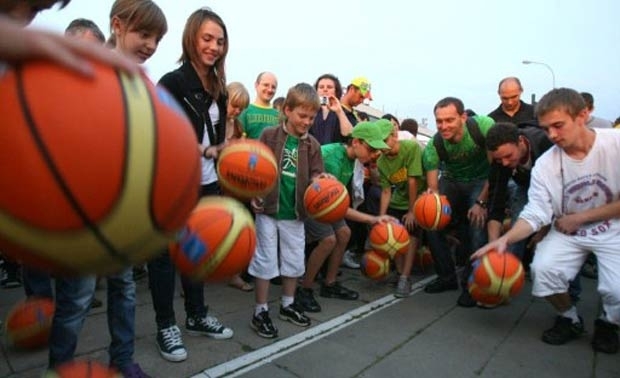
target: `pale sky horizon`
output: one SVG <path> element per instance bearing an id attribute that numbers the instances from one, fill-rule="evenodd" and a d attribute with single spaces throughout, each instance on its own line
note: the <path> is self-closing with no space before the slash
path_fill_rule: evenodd
<path id="1" fill-rule="evenodd" d="M 155 54 L 145 65 L 149 75 L 155 82 L 165 73 L 176 68 L 181 49 L 181 35 L 187 17 L 195 10 L 208 5 L 224 19 L 229 33 L 230 45 L 226 68 L 228 81 L 242 81 L 254 99 L 254 81 L 258 72 L 273 71 L 279 79 L 277 96 L 286 96 L 287 89 L 299 82 L 313 83 L 323 73 L 334 73 L 345 87 L 355 76 L 365 76 L 371 81 L 374 100 L 371 106 L 402 118 L 427 119 L 430 129 L 435 129 L 432 108 L 439 99 L 448 96 L 460 97 L 468 107 L 480 114 L 487 114 L 498 106 L 497 84 L 502 77 L 519 76 L 524 88 L 523 100 L 530 103 L 532 94 L 538 99 L 553 87 L 552 74 L 545 66 L 536 64 L 524 65 L 523 60 L 543 62 L 554 72 L 556 87 L 568 87 L 592 93 L 595 99 L 595 115 L 612 121 L 620 116 L 620 27 L 617 22 L 620 4 L 611 0 L 525 0 L 514 2 L 488 0 L 420 2 L 353 0 L 336 1 L 320 0 L 301 2 L 278 0 L 249 1 L 231 0 L 198 1 L 194 0 L 154 0 L 166 14 L 169 29 Z M 73 0 L 65 9 L 45 11 L 34 20 L 33 26 L 62 32 L 71 20 L 78 17 L 88 18 L 97 23 L 107 37 L 109 33 L 109 13 L 113 0 Z"/>

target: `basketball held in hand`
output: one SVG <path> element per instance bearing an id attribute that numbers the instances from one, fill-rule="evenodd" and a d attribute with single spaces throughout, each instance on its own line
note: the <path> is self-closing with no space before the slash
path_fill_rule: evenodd
<path id="1" fill-rule="evenodd" d="M 314 181 L 305 191 L 304 200 L 305 207 L 308 213 L 308 216 L 320 222 L 329 223 L 334 223 L 343 219 L 350 205 L 350 200 L 348 192 L 344 185 L 336 179 L 330 178 L 322 178 Z"/>

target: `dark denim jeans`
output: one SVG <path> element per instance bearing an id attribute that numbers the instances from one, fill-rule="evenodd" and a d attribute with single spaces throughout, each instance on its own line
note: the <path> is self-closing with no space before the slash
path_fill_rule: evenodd
<path id="1" fill-rule="evenodd" d="M 22 279 L 25 293 L 28 298 L 32 296 L 49 298 L 53 300 L 54 296 L 51 277 L 49 273 L 41 271 L 23 265 L 22 270 Z"/>
<path id="2" fill-rule="evenodd" d="M 455 181 L 442 176 L 439 181 L 439 187 L 440 193 L 446 195 L 450 203 L 452 211 L 452 220 L 447 229 L 437 231 L 427 231 L 427 237 L 437 275 L 442 279 L 447 281 L 456 280 L 456 273 L 455 264 L 446 236 L 447 230 L 451 228 L 456 231 L 456 236 L 461 243 L 461 248 L 457 252 L 466 264 L 460 280 L 462 287 L 465 288 L 468 277 L 471 271 L 471 265 L 469 258 L 474 251 L 484 245 L 487 240 L 486 227 L 480 228 L 471 226 L 467 217 L 467 212 L 475 203 L 484 184 L 484 180 L 480 180 L 466 183 Z"/>
<path id="3" fill-rule="evenodd" d="M 111 339 L 111 343 L 109 349 L 110 365 L 122 370 L 133 363 L 135 331 L 135 324 L 136 286 L 133 277 L 133 271 L 131 266 L 122 271 L 107 277 L 107 316 L 109 332 Z"/>
<path id="4" fill-rule="evenodd" d="M 95 289 L 96 279 L 94 276 L 67 278 L 56 278 L 56 307 L 53 320 L 49 342 L 49 367 L 51 368 L 73 359 L 77 343 L 78 337 L 89 309 Z M 50 283 L 50 278 L 47 274 L 47 282 Z M 35 291 L 32 295 L 38 295 Z"/>

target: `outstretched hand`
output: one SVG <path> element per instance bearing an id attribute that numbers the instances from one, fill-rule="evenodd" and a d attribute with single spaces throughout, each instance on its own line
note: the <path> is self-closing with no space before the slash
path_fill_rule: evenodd
<path id="1" fill-rule="evenodd" d="M 89 60 L 99 62 L 119 69 L 128 74 L 136 74 L 140 72 L 139 66 L 129 59 L 103 46 L 50 32 L 23 28 L 14 22 L 5 18 L 0 18 L 0 34 L 2 38 L 0 42 L 0 60 L 6 61 L 13 64 L 17 64 L 34 60 L 45 60 L 54 62 L 79 74 L 89 77 L 93 75 L 94 71 L 92 65 Z"/>
<path id="2" fill-rule="evenodd" d="M 474 260 L 482 257 L 490 251 L 494 250 L 499 253 L 504 253 L 507 248 L 507 241 L 505 237 L 501 237 L 491 242 L 490 242 L 476 251 L 471 255 L 470 260 Z"/>

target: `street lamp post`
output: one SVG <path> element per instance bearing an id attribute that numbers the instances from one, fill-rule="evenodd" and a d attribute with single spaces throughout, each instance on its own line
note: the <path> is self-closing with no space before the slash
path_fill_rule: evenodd
<path id="1" fill-rule="evenodd" d="M 536 64 L 544 66 L 549 70 L 552 76 L 552 87 L 554 90 L 556 86 L 555 83 L 555 75 L 553 69 L 547 64 L 543 62 L 532 61 L 528 60 L 523 60 L 522 63 L 527 65 L 528 64 Z"/>

